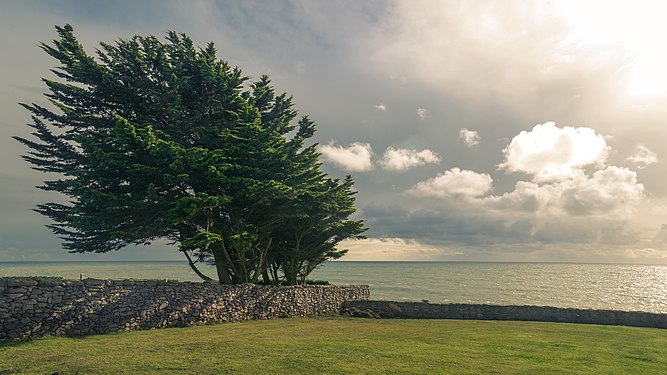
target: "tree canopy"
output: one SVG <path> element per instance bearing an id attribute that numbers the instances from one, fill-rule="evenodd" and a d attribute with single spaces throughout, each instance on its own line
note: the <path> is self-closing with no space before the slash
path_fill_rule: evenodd
<path id="1" fill-rule="evenodd" d="M 315 123 L 306 116 L 299 117 L 290 95 L 276 93 L 267 75 L 253 82 L 238 69 L 217 58 L 213 43 L 198 49 L 184 33 L 168 32 L 165 43 L 153 36 L 136 36 L 110 44 L 101 42 L 95 57 L 88 54 L 75 37 L 72 26 L 56 27 L 59 38 L 40 47 L 60 63 L 53 71 L 57 79 L 43 79 L 51 106 L 22 104 L 32 115 L 32 138 L 13 137 L 30 149 L 24 157 L 35 170 L 53 173 L 55 177 L 38 188 L 63 194 L 68 202 L 39 204 L 36 210 L 54 221 L 49 226 L 63 241 L 63 247 L 73 253 L 115 251 L 132 244 L 147 244 L 157 239 L 167 239 L 178 246 L 195 272 L 206 279 L 196 266 L 197 262 L 214 263 L 220 283 L 273 282 L 304 283 L 306 276 L 325 260 L 340 258 L 346 251 L 337 246 L 345 238 L 360 238 L 365 229 L 362 221 L 349 219 L 355 210 L 352 177 L 341 180 L 328 177 L 321 169 L 315 144 L 305 144 L 315 133 Z"/>

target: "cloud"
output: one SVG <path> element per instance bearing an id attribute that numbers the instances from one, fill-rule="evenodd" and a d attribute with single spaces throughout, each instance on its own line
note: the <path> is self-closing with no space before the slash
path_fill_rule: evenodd
<path id="1" fill-rule="evenodd" d="M 507 250 L 519 247 L 567 244 L 568 250 L 553 250 L 553 256 L 575 257 L 590 256 L 594 259 L 617 248 L 630 245 L 637 246 L 651 240 L 645 233 L 652 232 L 637 222 L 639 212 L 647 203 L 645 188 L 638 180 L 636 172 L 627 168 L 604 165 L 609 149 L 602 136 L 589 128 L 557 127 L 552 123 L 547 123 L 516 135 L 505 150 L 505 163 L 500 167 L 529 174 L 532 179 L 518 181 L 513 190 L 499 195 L 491 195 L 493 179 L 487 174 L 453 168 L 433 178 L 417 183 L 408 192 L 411 196 L 442 198 L 436 203 L 432 201 L 415 201 L 416 206 L 404 213 L 405 226 L 398 230 L 399 223 L 378 210 L 364 209 L 372 219 L 368 222 L 403 238 L 418 238 L 455 249 L 459 246 L 478 246 L 488 243 Z M 447 238 L 425 232 L 426 228 L 434 229 L 439 226 L 449 234 Z M 595 254 L 585 250 L 597 246 L 606 246 L 602 253 Z M 477 250 L 466 250 L 466 256 L 476 253 L 483 254 Z M 615 250 L 619 259 L 625 256 Z M 466 231 L 461 225 L 469 226 Z"/>
<path id="2" fill-rule="evenodd" d="M 459 132 L 459 138 L 463 141 L 466 146 L 471 147 L 472 147 L 479 144 L 480 138 L 479 133 L 476 131 L 472 131 L 465 128 L 461 128 Z"/>
<path id="3" fill-rule="evenodd" d="M 374 106 L 374 108 L 378 111 L 383 112 L 387 111 L 387 108 L 385 104 L 381 103 L 379 104 Z"/>
<path id="4" fill-rule="evenodd" d="M 501 211 L 507 211 L 511 210 L 516 211 L 533 213 L 538 212 L 542 212 L 555 194 L 554 194 L 552 185 L 547 185 L 541 186 L 532 182 L 522 181 L 518 181 L 513 191 L 505 193 L 500 196 L 491 196 L 486 198 L 484 202 L 487 207 Z"/>
<path id="5" fill-rule="evenodd" d="M 421 166 L 427 164 L 433 164 L 441 162 L 441 157 L 436 153 L 428 149 L 420 151 L 405 149 L 395 149 L 389 146 L 386 150 L 380 163 L 383 168 L 387 170 L 403 171 L 413 167 Z"/>
<path id="6" fill-rule="evenodd" d="M 317 148 L 325 161 L 329 162 L 346 171 L 353 172 L 359 172 L 368 171 L 373 169 L 372 158 L 373 153 L 371 145 L 367 143 L 356 142 L 351 144 L 349 147 L 338 146 L 337 147 L 333 141 L 326 145 L 322 145 Z"/>
<path id="7" fill-rule="evenodd" d="M 415 240 L 398 238 L 370 238 L 361 240 L 344 240 L 338 247 L 349 250 L 344 259 L 349 261 L 360 260 L 385 260 L 389 259 L 394 260 L 440 260 L 444 258 L 463 254 L 460 252 L 450 250 L 443 246 L 436 246 L 425 244 Z"/>
<path id="8" fill-rule="evenodd" d="M 645 198 L 645 187 L 637 181 L 637 173 L 628 169 L 614 166 L 610 166 L 602 170 L 595 171 L 590 177 L 582 174 L 578 175 L 574 178 L 541 185 L 533 182 L 521 181 L 517 182 L 515 189 L 500 196 L 493 196 L 484 198 L 483 202 L 485 206 L 503 213 L 511 220 L 511 212 L 524 212 L 532 214 L 534 218 L 551 218 L 581 216 L 595 217 L 606 220 L 623 220 L 631 218 Z"/>
<path id="9" fill-rule="evenodd" d="M 625 168 L 610 166 L 605 169 L 594 172 L 592 177 L 586 180 L 577 181 L 575 185 L 563 191 L 561 195 L 561 205 L 568 214 L 575 215 L 582 215 L 601 214 L 605 215 L 616 214 L 627 217 L 644 197 L 644 185 L 637 183 L 637 174 Z"/>
<path id="10" fill-rule="evenodd" d="M 667 205 L 663 204 L 661 205 L 654 205 L 650 208 L 650 212 L 652 215 L 663 216 L 667 216 Z"/>
<path id="11" fill-rule="evenodd" d="M 572 178 L 582 173 L 581 168 L 590 165 L 604 165 L 609 149 L 603 136 L 596 133 L 593 129 L 582 127 L 576 128 L 568 126 L 559 129 L 552 121 L 542 124 L 538 124 L 530 132 L 523 131 L 512 139 L 509 145 L 504 149 L 505 161 L 498 166 L 511 172 L 522 172 L 532 175 L 535 182 L 545 182 Z"/>
<path id="12" fill-rule="evenodd" d="M 571 39 L 570 24 L 553 10 L 553 4 L 540 2 L 506 1 L 502 6 L 489 2 L 418 0 L 398 0 L 393 2 L 386 20 L 386 26 L 369 38 L 368 44 L 372 47 L 374 62 L 373 69 L 391 76 L 400 76 L 410 82 L 418 82 L 442 90 L 448 90 L 476 101 L 489 99 L 513 106 L 531 108 L 548 102 L 559 108 L 570 99 L 551 95 L 564 89 L 563 82 L 572 81 L 577 87 L 570 95 L 589 90 L 582 83 L 583 79 L 590 82 L 606 75 L 604 79 L 609 80 L 609 71 L 621 65 L 618 61 L 624 58 L 623 51 L 607 48 L 603 51 L 583 48 Z"/>
<path id="13" fill-rule="evenodd" d="M 642 145 L 637 145 L 637 151 L 633 155 L 629 156 L 626 160 L 630 161 L 635 164 L 638 169 L 643 169 L 649 165 L 657 163 L 658 159 L 657 154 L 653 152 L 646 147 Z"/>
<path id="14" fill-rule="evenodd" d="M 652 240 L 652 242 L 659 246 L 662 245 L 664 246 L 665 243 L 667 243 L 667 224 L 662 224 L 659 231 L 657 232 Z"/>
<path id="15" fill-rule="evenodd" d="M 369 171 L 374 169 L 373 158 L 374 154 L 372 147 L 369 143 L 356 142 L 347 147 L 341 146 L 337 146 L 333 141 L 326 145 L 322 145 L 317 148 L 325 162 L 329 162 L 346 171 L 355 172 L 360 172 Z M 414 167 L 430 164 L 434 164 L 440 162 L 441 158 L 438 154 L 428 149 L 419 151 L 408 149 L 396 149 L 390 146 L 386 149 L 382 158 L 379 162 L 383 169 L 394 171 L 404 171 Z"/>
<path id="16" fill-rule="evenodd" d="M 517 218 L 512 220 L 506 215 L 496 215 L 492 212 L 481 209 L 472 210 L 465 206 L 449 205 L 440 206 L 431 204 L 429 208 L 409 209 L 397 206 L 368 205 L 362 208 L 370 230 L 367 235 L 372 238 L 383 238 L 389 235 L 394 238 L 400 238 L 410 241 L 416 239 L 420 243 L 463 253 L 456 259 L 498 260 L 524 261 L 528 259 L 539 261 L 593 261 L 603 259 L 610 261 L 624 261 L 623 251 L 630 248 L 640 248 L 650 244 L 655 236 L 654 231 L 645 239 L 627 222 L 602 217 L 594 218 L 583 216 L 553 216 L 538 220 L 533 217 Z"/>
<path id="17" fill-rule="evenodd" d="M 475 198 L 487 194 L 492 188 L 492 179 L 488 174 L 480 173 L 468 170 L 462 170 L 458 168 L 453 168 L 442 173 L 433 178 L 419 182 L 408 191 L 409 194 L 417 196 L 442 198 L 451 197 Z"/>
<path id="18" fill-rule="evenodd" d="M 470 210 L 447 204 L 441 205 L 429 204 L 429 208 L 417 208 L 411 209 L 394 205 L 387 206 L 375 204 L 370 204 L 363 207 L 363 213 L 370 231 L 366 234 L 371 238 L 383 238 L 387 237 L 400 238 L 410 241 L 415 240 L 422 244 L 432 245 L 454 251 L 463 251 L 467 257 L 475 250 L 508 248 L 520 249 L 530 243 L 536 243 L 531 234 L 532 224 L 526 220 L 519 221 L 509 224 L 495 216 L 489 215 L 479 210 Z"/>
<path id="19" fill-rule="evenodd" d="M 418 117 L 420 120 L 424 120 L 429 117 L 429 112 L 427 109 L 423 108 L 418 108 L 416 112 Z"/>

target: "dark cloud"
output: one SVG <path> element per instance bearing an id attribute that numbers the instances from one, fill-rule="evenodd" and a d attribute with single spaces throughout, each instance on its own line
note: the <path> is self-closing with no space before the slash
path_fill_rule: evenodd
<path id="1" fill-rule="evenodd" d="M 412 211 L 399 206 L 385 206 L 370 204 L 363 207 L 363 215 L 366 219 L 370 230 L 368 234 L 373 237 L 393 237 L 405 239 L 414 239 L 422 243 L 444 246 L 470 246 L 514 243 L 518 244 L 534 242 L 530 234 L 530 229 L 525 222 L 520 222 L 507 226 L 500 220 L 482 216 L 473 212 L 463 212 L 456 208 L 452 207 L 437 209 L 420 209 Z"/>

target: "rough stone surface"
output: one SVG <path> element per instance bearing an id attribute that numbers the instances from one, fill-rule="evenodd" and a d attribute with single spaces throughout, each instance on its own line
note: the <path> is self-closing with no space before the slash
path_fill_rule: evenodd
<path id="1" fill-rule="evenodd" d="M 344 301 L 369 300 L 370 290 L 367 285 L 334 286 L 264 286 L 248 284 L 230 286 L 213 283 L 119 280 L 103 280 L 85 279 L 81 281 L 49 279 L 16 279 L 0 278 L 0 339 L 24 339 L 55 335 L 82 335 L 113 332 L 117 331 L 189 326 L 217 322 L 335 314 L 339 312 Z"/>
<path id="2" fill-rule="evenodd" d="M 561 308 L 545 306 L 506 306 L 479 304 L 432 304 L 425 302 L 400 302 L 369 300 L 350 300 L 343 303 L 341 313 L 353 316 L 363 316 L 358 313 L 363 312 L 368 316 L 384 318 L 425 319 L 497 320 L 530 321 L 558 322 L 632 326 L 662 328 L 667 328 L 667 314 L 631 311 L 601 310 L 587 309 Z"/>
<path id="3" fill-rule="evenodd" d="M 341 310 L 341 314 L 344 315 L 352 317 L 357 317 L 373 319 L 378 319 L 382 317 L 379 314 L 374 311 L 370 310 L 362 310 L 355 307 L 347 307 Z"/>
<path id="4" fill-rule="evenodd" d="M 5 285 L 9 287 L 17 287 L 34 286 L 38 284 L 38 281 L 33 279 L 27 278 L 10 278 L 12 279 L 7 279 Z"/>

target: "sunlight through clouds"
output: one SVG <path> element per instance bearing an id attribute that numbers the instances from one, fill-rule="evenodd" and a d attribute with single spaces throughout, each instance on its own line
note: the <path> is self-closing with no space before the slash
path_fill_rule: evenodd
<path id="1" fill-rule="evenodd" d="M 590 0 L 584 1 L 568 0 L 558 0 L 553 3 L 555 8 L 571 27 L 570 39 L 572 43 L 586 44 L 595 48 L 609 47 L 623 50 L 631 59 L 626 78 L 627 93 L 637 95 L 657 94 L 667 92 L 667 51 L 663 47 L 667 30 L 665 15 L 667 11 L 667 3 L 661 1 L 645 0 L 620 1 Z"/>

